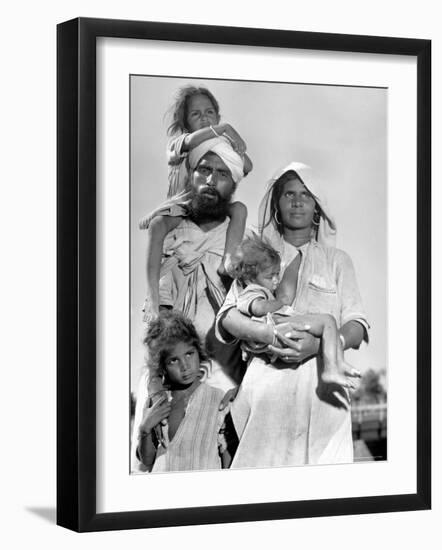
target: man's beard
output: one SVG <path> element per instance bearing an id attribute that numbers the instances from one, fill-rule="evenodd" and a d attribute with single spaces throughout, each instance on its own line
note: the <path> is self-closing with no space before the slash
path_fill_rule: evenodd
<path id="1" fill-rule="evenodd" d="M 199 223 L 214 221 L 223 221 L 227 216 L 231 197 L 225 198 L 221 197 L 217 190 L 212 188 L 206 188 L 203 193 L 192 192 L 191 201 L 187 208 L 188 208 L 188 214 L 192 221 Z"/>

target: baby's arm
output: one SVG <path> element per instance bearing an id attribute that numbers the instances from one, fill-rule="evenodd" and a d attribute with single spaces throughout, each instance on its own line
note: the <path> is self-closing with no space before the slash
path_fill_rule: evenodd
<path id="1" fill-rule="evenodd" d="M 157 315 L 159 311 L 159 284 L 161 263 L 164 239 L 169 232 L 177 227 L 182 220 L 182 217 L 162 216 L 158 216 L 153 219 L 149 226 L 147 233 L 146 262 L 147 286 L 147 303 L 149 306 L 151 315 Z"/>
<path id="2" fill-rule="evenodd" d="M 229 213 L 230 221 L 227 229 L 225 247 L 223 259 L 218 271 L 220 275 L 228 274 L 233 276 L 232 269 L 233 271 L 231 259 L 237 248 L 243 239 L 247 216 L 247 208 L 242 202 L 234 202 L 229 207 Z"/>
<path id="3" fill-rule="evenodd" d="M 278 299 L 271 300 L 258 297 L 251 302 L 249 308 L 251 314 L 256 317 L 260 317 L 264 316 L 268 313 L 272 313 L 275 312 L 283 306 L 282 302 Z"/>

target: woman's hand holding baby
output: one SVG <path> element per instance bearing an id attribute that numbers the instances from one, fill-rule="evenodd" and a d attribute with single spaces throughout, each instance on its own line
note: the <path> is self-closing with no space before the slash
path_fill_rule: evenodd
<path id="1" fill-rule="evenodd" d="M 307 332 L 309 327 L 302 324 L 291 322 L 286 322 L 280 324 L 275 327 L 277 339 L 281 343 L 283 347 L 277 347 L 273 345 L 268 346 L 270 351 L 280 357 L 282 361 L 289 363 L 299 363 L 312 356 L 317 355 L 320 344 L 320 339 Z"/>

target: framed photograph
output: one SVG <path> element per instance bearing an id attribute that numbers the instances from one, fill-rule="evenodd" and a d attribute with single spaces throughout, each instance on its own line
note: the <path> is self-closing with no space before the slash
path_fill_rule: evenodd
<path id="1" fill-rule="evenodd" d="M 58 182 L 57 523 L 77 532 L 428 509 L 431 505 L 431 293 L 430 276 L 431 248 L 431 44 L 429 40 L 82 18 L 58 24 L 57 177 Z"/>

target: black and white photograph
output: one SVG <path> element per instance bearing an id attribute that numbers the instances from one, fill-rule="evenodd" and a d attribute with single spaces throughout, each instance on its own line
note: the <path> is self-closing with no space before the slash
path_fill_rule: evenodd
<path id="1" fill-rule="evenodd" d="M 345 464 L 388 460 L 388 374 L 387 219 L 388 207 L 387 176 L 388 88 L 376 87 L 184 77 L 131 74 L 130 79 L 130 474 Z"/>

